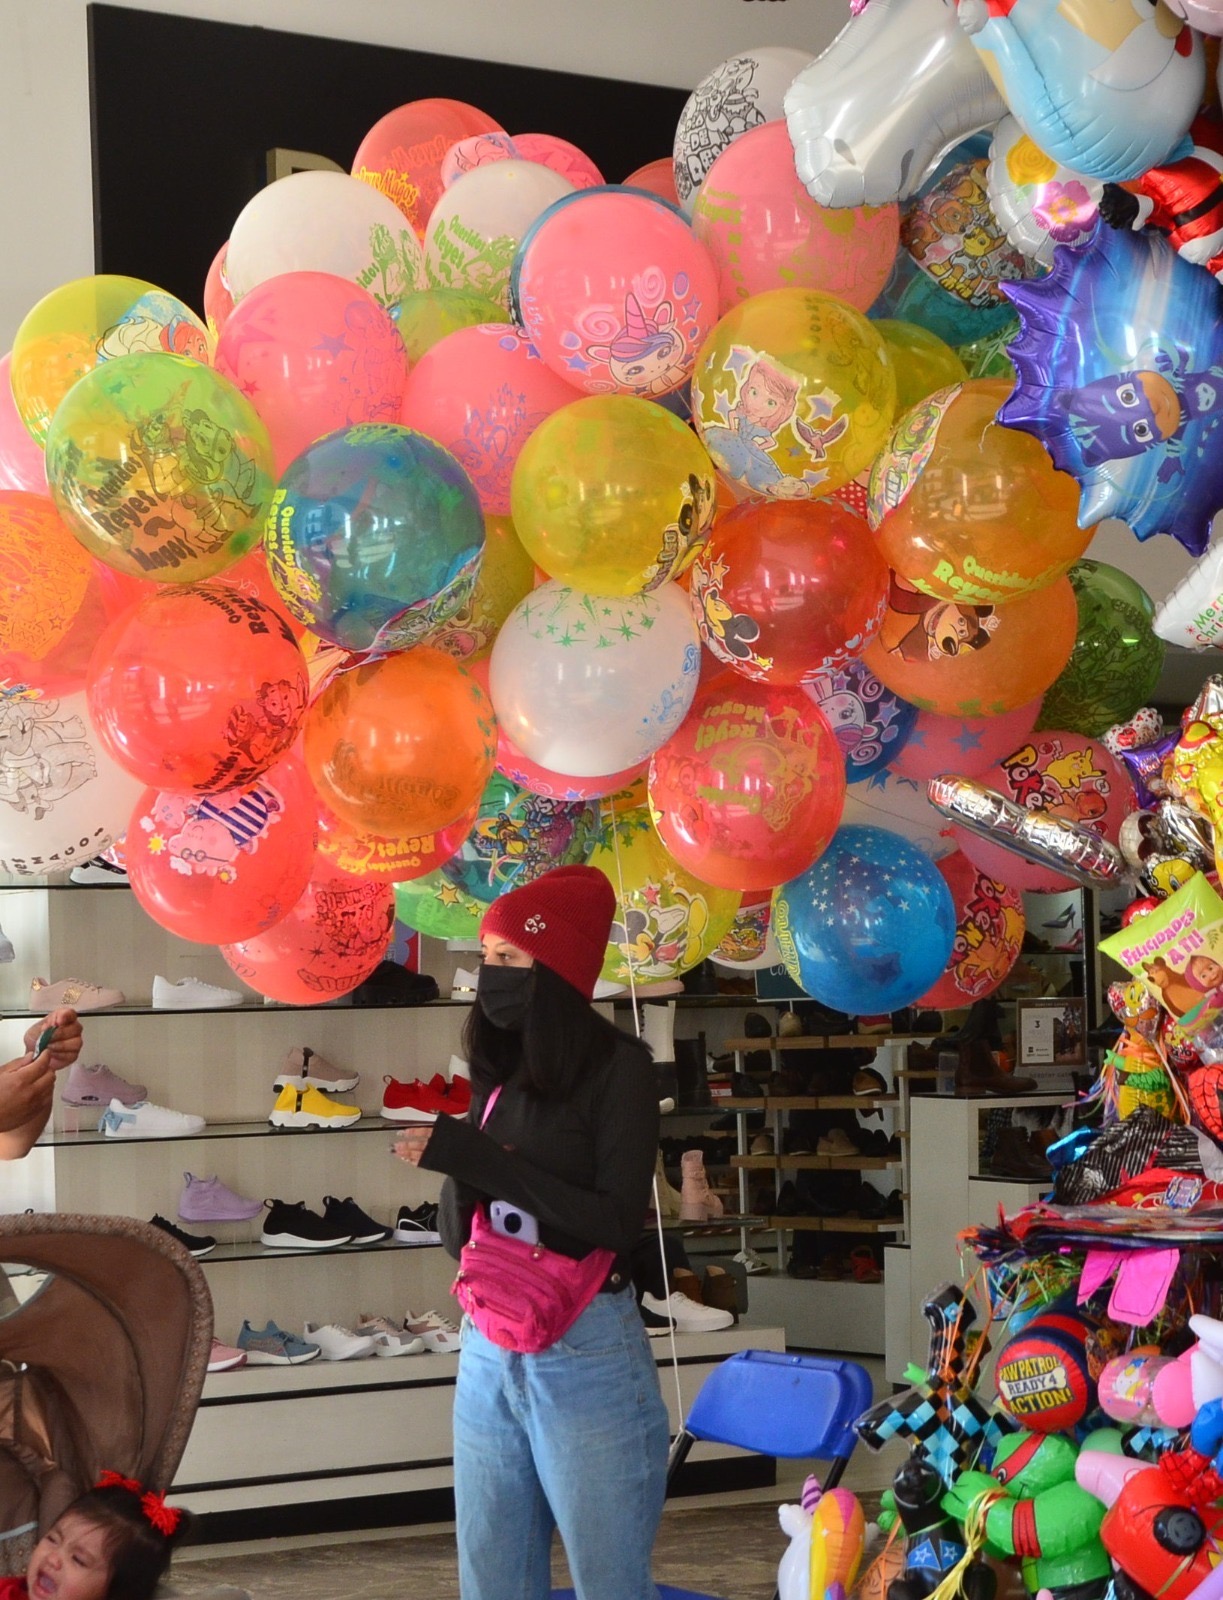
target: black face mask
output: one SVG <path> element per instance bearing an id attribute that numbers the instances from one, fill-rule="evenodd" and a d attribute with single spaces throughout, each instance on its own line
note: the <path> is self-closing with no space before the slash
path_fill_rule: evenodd
<path id="1" fill-rule="evenodd" d="M 507 1031 L 521 1031 L 525 1023 L 534 990 L 534 968 L 496 966 L 485 963 L 479 970 L 476 991 L 476 1001 L 484 1015 L 494 1026 Z"/>

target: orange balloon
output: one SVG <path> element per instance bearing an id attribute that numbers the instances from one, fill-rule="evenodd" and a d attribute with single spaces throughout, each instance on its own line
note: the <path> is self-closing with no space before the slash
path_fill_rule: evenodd
<path id="1" fill-rule="evenodd" d="M 382 879 L 391 882 L 408 882 L 424 876 L 438 868 L 456 853 L 475 825 L 480 808 L 472 808 L 446 829 L 422 837 L 390 839 L 367 833 L 357 833 L 323 807 L 319 809 L 318 852 L 342 871 L 354 877 Z"/>
<path id="2" fill-rule="evenodd" d="M 862 655 L 867 666 L 889 689 L 922 708 L 945 716 L 982 717 L 1001 715 L 1041 696 L 1065 666 L 1074 645 L 1077 628 L 1077 604 L 1069 578 L 1062 577 L 1040 592 L 1022 596 L 997 610 L 992 606 L 950 602 L 923 595 L 893 572 L 885 617 L 881 630 Z"/>
<path id="3" fill-rule="evenodd" d="M 940 389 L 904 414 L 871 470 L 868 514 L 882 553 L 894 570 L 925 595 L 971 604 L 1001 605 L 1053 583 L 1083 554 L 1095 531 L 1078 527 L 1079 486 L 1073 478 L 1055 468 L 1043 445 L 1034 436 L 1000 425 L 994 416 L 1012 388 L 1008 382 L 980 379 Z"/>
<path id="4" fill-rule="evenodd" d="M 475 679 L 447 654 L 423 646 L 338 671 L 327 680 L 306 716 L 305 757 L 317 791 L 330 810 L 357 831 L 392 838 L 416 837 L 447 829 L 479 801 L 494 765 L 496 726 L 491 703 Z"/>
<path id="5" fill-rule="evenodd" d="M 39 673 L 67 637 L 85 601 L 91 578 L 91 559 L 61 519 L 52 501 L 46 496 L 14 490 L 0 492 L 0 676 L 5 680 L 41 684 Z"/>

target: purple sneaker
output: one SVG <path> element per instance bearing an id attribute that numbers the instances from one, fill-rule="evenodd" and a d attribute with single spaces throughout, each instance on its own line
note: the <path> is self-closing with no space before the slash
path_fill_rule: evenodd
<path id="1" fill-rule="evenodd" d="M 227 1187 L 216 1177 L 199 1178 L 188 1172 L 184 1174 L 184 1185 L 178 1206 L 179 1220 L 195 1223 L 248 1221 L 259 1215 L 263 1209 L 263 1201 L 244 1198 Z"/>
<path id="2" fill-rule="evenodd" d="M 84 1065 L 78 1060 L 71 1066 L 61 1092 L 61 1102 L 67 1106 L 106 1109 L 112 1100 L 118 1100 L 128 1107 L 148 1099 L 146 1086 L 128 1082 L 104 1064 Z"/>

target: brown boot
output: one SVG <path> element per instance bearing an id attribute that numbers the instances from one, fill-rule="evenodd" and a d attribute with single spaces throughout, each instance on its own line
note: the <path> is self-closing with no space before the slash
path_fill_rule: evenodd
<path id="1" fill-rule="evenodd" d="M 704 1304 L 702 1284 L 696 1273 L 690 1269 L 677 1267 L 671 1270 L 671 1291 L 682 1294 L 697 1304 Z"/>
<path id="2" fill-rule="evenodd" d="M 964 1097 L 982 1095 L 1012 1096 L 1034 1091 L 1038 1087 L 1037 1080 L 1001 1071 L 985 1040 L 978 1039 L 961 1044 L 955 1076 L 955 1094 Z"/>
<path id="3" fill-rule="evenodd" d="M 990 1172 L 996 1176 L 1023 1179 L 1034 1182 L 1049 1181 L 1052 1177 L 1051 1167 L 1038 1148 L 1034 1146 L 1028 1130 L 1012 1126 L 1002 1129 L 998 1134 L 990 1164 Z"/>
<path id="4" fill-rule="evenodd" d="M 703 1303 L 708 1307 L 733 1313 L 736 1324 L 739 1318 L 738 1290 L 734 1277 L 723 1268 L 716 1266 L 708 1266 L 705 1271 L 702 1287 Z"/>

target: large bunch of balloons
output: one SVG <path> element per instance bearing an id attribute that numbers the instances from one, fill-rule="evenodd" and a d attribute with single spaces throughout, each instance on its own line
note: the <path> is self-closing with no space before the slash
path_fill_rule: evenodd
<path id="1" fill-rule="evenodd" d="M 53 290 L 21 322 L 0 384 L 0 866 L 29 874 L 56 871 L 122 837 L 140 902 L 168 929 L 221 945 L 238 974 L 276 998 L 334 998 L 372 968 L 390 910 L 424 933 L 470 938 L 489 899 L 560 860 L 603 864 L 621 900 L 605 973 L 622 981 L 672 979 L 718 948 L 733 963 L 778 951 L 811 994 L 845 1009 L 879 1011 L 929 995 L 975 998 L 1004 979 L 1022 933 L 1017 894 L 1113 861 L 1129 792 L 1101 737 L 1149 697 L 1167 638 L 1223 638 L 1223 570 L 1211 556 L 1160 610 L 1125 576 L 1082 557 L 1103 516 L 1201 548 L 1223 493 L 1221 308 L 1211 271 L 1223 224 L 1191 189 L 1216 130 L 1197 116 L 1204 79 L 1201 40 L 1160 1 L 1120 20 L 1081 0 L 1071 21 L 1043 1 L 867 0 L 823 56 L 761 48 L 724 61 L 693 90 L 668 156 L 621 176 L 553 133 L 515 133 L 463 102 L 423 98 L 387 112 L 355 151 L 352 173 L 302 172 L 260 189 L 236 216 L 201 288 L 203 316 L 139 279 L 97 275 Z"/>

